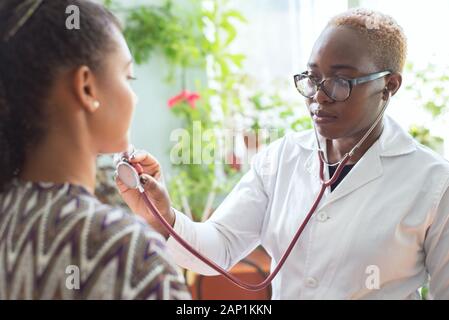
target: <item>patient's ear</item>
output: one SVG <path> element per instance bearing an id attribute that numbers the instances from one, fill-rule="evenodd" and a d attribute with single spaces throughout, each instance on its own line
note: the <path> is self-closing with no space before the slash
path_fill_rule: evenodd
<path id="1" fill-rule="evenodd" d="M 97 79 L 91 69 L 87 66 L 81 66 L 75 70 L 73 77 L 73 87 L 75 95 L 81 107 L 88 112 L 91 113 L 95 112 L 98 108 L 99 104 L 98 97 L 98 90 Z"/>

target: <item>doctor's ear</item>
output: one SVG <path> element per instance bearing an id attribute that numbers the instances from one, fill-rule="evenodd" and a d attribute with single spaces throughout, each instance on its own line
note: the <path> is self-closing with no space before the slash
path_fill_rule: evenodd
<path id="1" fill-rule="evenodd" d="M 73 78 L 73 86 L 76 97 L 81 106 L 88 112 L 91 113 L 95 112 L 100 106 L 100 103 L 97 97 L 98 97 L 97 81 L 95 76 L 92 70 L 87 66 L 81 66 L 75 70 Z"/>
<path id="2" fill-rule="evenodd" d="M 386 81 L 385 86 L 383 93 L 383 100 L 387 100 L 388 98 L 389 92 L 391 96 L 394 96 L 397 92 L 401 86 L 402 82 L 402 75 L 399 73 L 394 73 L 386 77 Z"/>

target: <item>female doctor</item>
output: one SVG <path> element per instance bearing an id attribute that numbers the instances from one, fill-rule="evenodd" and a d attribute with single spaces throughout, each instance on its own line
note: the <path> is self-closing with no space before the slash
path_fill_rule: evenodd
<path id="1" fill-rule="evenodd" d="M 295 76 L 296 87 L 305 98 L 316 130 L 291 134 L 273 143 L 256 155 L 251 168 L 217 209 L 211 218 L 203 223 L 194 222 L 171 207 L 167 190 L 163 187 L 161 166 L 149 153 L 138 153 L 130 160 L 144 167 L 145 189 L 157 208 L 180 235 L 196 249 L 225 269 L 229 269 L 261 244 L 272 258 L 272 269 L 276 267 L 321 189 L 319 149 L 323 150 L 322 157 L 325 179 L 332 178 L 336 167 L 349 152 L 350 157 L 336 181 L 327 188 L 313 215 L 283 267 L 272 283 L 273 299 L 410 299 L 419 298 L 418 290 L 430 277 L 429 292 L 431 298 L 449 299 L 449 164 L 435 153 L 415 141 L 392 119 L 382 114 L 389 100 L 401 87 L 401 74 L 406 56 L 406 40 L 402 30 L 392 18 L 381 13 L 359 9 L 346 12 L 332 19 L 317 40 L 310 55 L 307 71 Z M 185 250 L 166 232 L 145 206 L 138 192 L 127 188 L 118 178 L 117 183 L 123 197 L 133 211 L 141 215 L 168 239 L 167 245 L 176 263 L 201 274 L 212 275 L 218 274 Z M 360 142 L 359 149 L 352 150 Z"/>

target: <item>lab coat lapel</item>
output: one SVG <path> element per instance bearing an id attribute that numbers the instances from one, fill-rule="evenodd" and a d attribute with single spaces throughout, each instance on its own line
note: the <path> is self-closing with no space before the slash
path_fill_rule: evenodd
<path id="1" fill-rule="evenodd" d="M 312 151 L 306 160 L 304 166 L 307 171 L 318 181 L 320 177 L 319 174 L 319 160 L 318 155 L 316 151 Z"/>
<path id="2" fill-rule="evenodd" d="M 320 173 L 319 158 L 317 150 L 318 150 L 318 145 L 316 142 L 314 135 L 310 135 L 309 140 L 302 145 L 310 151 L 310 153 L 306 160 L 304 164 L 305 169 L 312 175 L 314 181 L 316 181 L 318 186 L 321 186 L 320 179 Z M 327 152 L 325 139 L 319 136 L 321 146 L 326 155 Z"/>
<path id="3" fill-rule="evenodd" d="M 382 164 L 380 158 L 380 154 L 379 141 L 376 141 L 351 170 L 348 174 L 328 196 L 323 204 L 326 205 L 336 201 L 342 198 L 372 181 L 381 176 L 383 172 Z"/>

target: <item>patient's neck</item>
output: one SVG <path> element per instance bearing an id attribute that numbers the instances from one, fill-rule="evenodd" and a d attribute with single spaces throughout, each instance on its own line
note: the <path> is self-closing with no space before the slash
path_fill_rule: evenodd
<path id="1" fill-rule="evenodd" d="M 84 186 L 90 193 L 94 194 L 96 171 L 96 155 L 87 144 L 83 143 L 79 136 L 59 132 L 58 134 L 54 133 L 49 133 L 41 143 L 26 154 L 26 160 L 23 168 L 19 176 L 21 180 L 39 182 L 69 183 Z"/>

